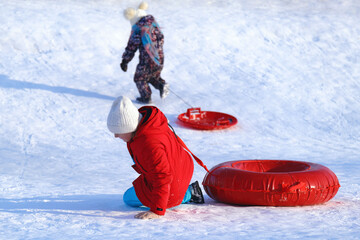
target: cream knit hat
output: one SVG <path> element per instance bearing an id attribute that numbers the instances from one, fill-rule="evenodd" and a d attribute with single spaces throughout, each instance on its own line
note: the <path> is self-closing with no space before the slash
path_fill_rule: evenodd
<path id="1" fill-rule="evenodd" d="M 141 18 L 147 15 L 146 11 L 148 7 L 148 5 L 146 2 L 142 2 L 139 6 L 137 10 L 134 10 L 136 9 L 130 7 L 125 10 L 124 11 L 124 17 L 128 20 L 129 20 L 131 25 L 133 25 L 137 23 Z"/>
<path id="2" fill-rule="evenodd" d="M 113 103 L 108 116 L 107 121 L 107 126 L 110 132 L 117 134 L 129 133 L 135 131 L 142 117 L 138 110 L 128 97 L 123 96 L 117 98 Z"/>

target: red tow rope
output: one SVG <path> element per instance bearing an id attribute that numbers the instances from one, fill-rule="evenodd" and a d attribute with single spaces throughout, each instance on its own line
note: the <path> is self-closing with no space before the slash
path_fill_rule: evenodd
<path id="1" fill-rule="evenodd" d="M 206 165 L 196 156 L 192 153 L 182 140 L 179 136 L 177 136 L 178 142 L 191 154 L 198 164 L 204 168 L 208 173 L 209 171 Z"/>

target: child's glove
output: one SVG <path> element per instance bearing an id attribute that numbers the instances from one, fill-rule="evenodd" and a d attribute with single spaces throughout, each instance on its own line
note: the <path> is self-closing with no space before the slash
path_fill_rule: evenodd
<path id="1" fill-rule="evenodd" d="M 120 64 L 120 68 L 125 72 L 127 71 L 127 62 L 126 64 L 123 60 Z"/>

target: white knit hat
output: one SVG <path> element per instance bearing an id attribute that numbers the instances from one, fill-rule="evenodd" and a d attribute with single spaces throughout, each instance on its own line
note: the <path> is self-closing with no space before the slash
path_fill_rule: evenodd
<path id="1" fill-rule="evenodd" d="M 146 11 L 148 7 L 148 5 L 146 2 L 142 2 L 139 6 L 137 10 L 134 10 L 136 9 L 130 7 L 125 10 L 124 11 L 124 17 L 128 20 L 129 20 L 131 25 L 133 25 L 137 23 L 141 18 L 147 15 Z"/>
<path id="2" fill-rule="evenodd" d="M 123 96 L 117 98 L 113 103 L 107 119 L 107 126 L 110 132 L 117 134 L 129 133 L 135 131 L 142 117 L 138 110 L 128 97 Z"/>

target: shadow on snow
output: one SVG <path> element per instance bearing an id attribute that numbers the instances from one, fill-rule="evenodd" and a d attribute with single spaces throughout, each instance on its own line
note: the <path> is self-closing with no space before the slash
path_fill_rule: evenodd
<path id="1" fill-rule="evenodd" d="M 29 214 L 43 212 L 54 214 L 62 214 L 79 215 L 95 217 L 103 217 L 126 218 L 133 218 L 133 214 L 129 213 L 142 209 L 138 208 L 134 208 L 127 206 L 123 203 L 122 196 L 124 195 L 110 194 L 102 194 L 98 195 L 77 195 L 54 197 L 39 197 L 29 198 L 7 199 L 0 199 L 0 212 L 4 212 L 24 214 L 28 213 Z"/>
<path id="2" fill-rule="evenodd" d="M 23 89 L 35 89 L 49 91 L 55 93 L 71 94 L 72 95 L 84 97 L 95 98 L 103 99 L 108 100 L 113 100 L 116 98 L 109 96 L 105 95 L 94 92 L 76 89 L 58 86 L 51 86 L 43 84 L 14 80 L 10 79 L 6 76 L 0 74 L 0 87 L 4 88 Z"/>

